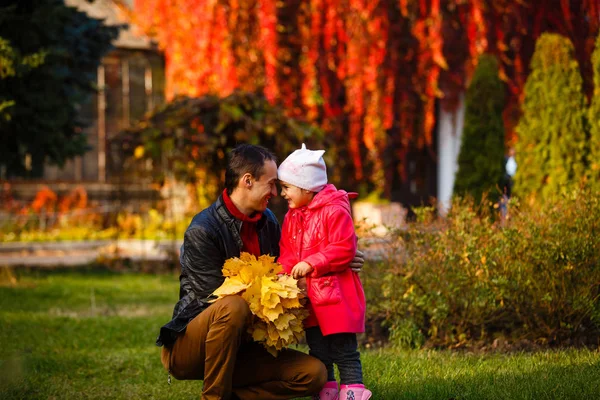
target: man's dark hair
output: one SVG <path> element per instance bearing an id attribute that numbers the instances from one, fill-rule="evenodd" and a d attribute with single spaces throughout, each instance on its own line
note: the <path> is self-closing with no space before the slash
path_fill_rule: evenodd
<path id="1" fill-rule="evenodd" d="M 235 147 L 229 154 L 227 167 L 225 177 L 225 184 L 228 194 L 231 194 L 237 185 L 239 180 L 244 174 L 249 173 L 257 180 L 264 174 L 264 164 L 267 160 L 276 162 L 276 156 L 264 147 L 256 145 L 244 144 Z"/>

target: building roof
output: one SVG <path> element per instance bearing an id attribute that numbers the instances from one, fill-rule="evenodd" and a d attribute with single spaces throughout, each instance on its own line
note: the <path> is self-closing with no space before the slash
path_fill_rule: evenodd
<path id="1" fill-rule="evenodd" d="M 65 0 L 66 6 L 76 7 L 77 9 L 86 13 L 93 18 L 104 20 L 106 25 L 127 25 L 121 29 L 118 37 L 113 44 L 116 48 L 133 49 L 156 49 L 155 43 L 148 37 L 142 34 L 132 26 L 127 15 L 127 11 L 132 9 L 132 0 L 96 0 L 92 1 L 84 0 Z"/>

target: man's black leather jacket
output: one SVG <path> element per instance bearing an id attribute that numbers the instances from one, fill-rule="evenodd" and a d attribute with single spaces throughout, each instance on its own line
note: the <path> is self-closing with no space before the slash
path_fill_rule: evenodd
<path id="1" fill-rule="evenodd" d="M 181 267 L 179 300 L 174 308 L 172 320 L 161 328 L 156 342 L 157 346 L 170 345 L 175 341 L 177 334 L 184 331 L 189 322 L 210 305 L 208 301 L 211 293 L 223 283 L 222 267 L 226 259 L 239 256 L 243 245 L 240 233 L 242 225 L 242 221 L 232 216 L 227 209 L 221 195 L 218 200 L 209 207 L 195 216 L 186 231 L 181 249 L 180 259 Z M 267 209 L 257 223 L 257 230 L 261 254 L 269 254 L 275 257 L 279 257 L 279 244 L 281 229 L 277 220 L 272 212 Z"/>

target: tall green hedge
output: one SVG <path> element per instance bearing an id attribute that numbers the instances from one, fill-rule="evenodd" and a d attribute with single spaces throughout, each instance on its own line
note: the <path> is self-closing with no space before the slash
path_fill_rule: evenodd
<path id="1" fill-rule="evenodd" d="M 498 64 L 495 56 L 486 54 L 481 57 L 471 83 L 466 93 L 466 99 L 465 120 L 461 147 L 458 159 L 458 170 L 455 183 L 454 192 L 459 195 L 469 194 L 479 201 L 482 197 L 483 193 L 488 192 L 492 198 L 497 198 L 500 193 L 496 188 L 500 185 L 504 174 L 504 127 L 502 117 L 505 99 L 505 88 L 498 75 Z"/>
<path id="2" fill-rule="evenodd" d="M 590 162 L 589 175 L 590 185 L 600 191 L 600 33 L 596 41 L 595 49 L 592 55 L 592 63 L 594 78 L 594 90 L 592 99 L 588 114 L 588 119 L 590 126 Z"/>
<path id="3" fill-rule="evenodd" d="M 516 149 L 516 159 L 519 167 L 515 179 L 515 192 L 521 196 L 532 195 L 537 198 L 545 198 L 558 192 L 563 188 L 578 185 L 586 173 L 587 143 L 585 128 L 585 101 L 582 89 L 582 80 L 572 44 L 568 39 L 557 34 L 545 33 L 538 39 L 531 63 L 531 71 L 525 86 L 525 97 L 523 105 L 523 115 L 516 129 L 518 138 Z"/>

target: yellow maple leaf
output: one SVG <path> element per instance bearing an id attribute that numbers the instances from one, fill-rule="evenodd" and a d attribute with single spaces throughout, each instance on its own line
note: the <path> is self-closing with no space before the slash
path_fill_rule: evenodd
<path id="1" fill-rule="evenodd" d="M 249 306 L 250 309 L 253 314 L 262 319 L 264 316 L 262 312 L 263 307 L 261 303 L 261 278 L 256 278 L 249 286 L 246 290 L 242 295 L 242 296 Z"/>
<path id="2" fill-rule="evenodd" d="M 268 269 L 267 274 L 270 275 L 276 275 L 282 272 L 283 271 L 283 267 L 278 263 L 274 262 L 275 258 L 268 255 L 261 255 L 258 260 L 264 265 L 266 270 L 268 266 Z"/>
<path id="3" fill-rule="evenodd" d="M 262 313 L 264 315 L 265 319 L 271 322 L 275 321 L 284 311 L 282 306 L 281 304 L 277 304 L 274 308 L 263 308 Z"/>
<path id="4" fill-rule="evenodd" d="M 293 331 L 294 336 L 295 340 L 295 343 L 298 343 L 302 341 L 304 337 L 304 331 L 299 332 L 295 331 Z"/>
<path id="5" fill-rule="evenodd" d="M 273 324 L 267 324 L 267 344 L 270 345 L 275 345 L 280 337 L 280 333 Z"/>
<path id="6" fill-rule="evenodd" d="M 266 350 L 274 357 L 277 357 L 278 353 L 278 350 L 276 348 L 269 346 L 265 346 Z"/>
<path id="7" fill-rule="evenodd" d="M 288 275 L 279 275 L 277 281 L 282 289 L 280 292 L 281 297 L 288 298 L 297 298 L 301 294 L 300 290 L 297 285 L 297 280 L 292 277 Z"/>
<path id="8" fill-rule="evenodd" d="M 303 307 L 299 300 L 299 298 L 295 297 L 297 298 L 285 298 L 281 299 L 281 302 L 282 306 L 286 309 Z"/>
<path id="9" fill-rule="evenodd" d="M 247 252 L 242 252 L 239 258 L 242 262 L 247 263 L 251 262 L 252 260 L 256 260 L 256 257 L 253 255 Z"/>
<path id="10" fill-rule="evenodd" d="M 254 276 L 256 277 L 260 276 L 263 277 L 267 277 L 269 276 L 265 273 L 269 270 L 262 265 L 260 261 L 256 260 L 254 260 L 247 263 L 248 267 L 248 271 Z"/>
<path id="11" fill-rule="evenodd" d="M 225 277 L 235 276 L 235 275 L 239 274 L 240 270 L 245 266 L 245 262 L 244 262 L 239 258 L 232 258 L 225 261 L 222 272 Z"/>
<path id="12" fill-rule="evenodd" d="M 289 327 L 284 329 L 279 330 L 279 328 L 277 331 L 280 337 L 286 345 L 291 343 L 291 341 L 293 338 L 293 332 Z"/>
<path id="13" fill-rule="evenodd" d="M 287 297 L 290 290 L 283 285 L 278 279 L 273 279 L 273 277 L 262 277 L 262 293 L 263 297 L 267 296 L 267 297 L 271 294 L 275 294 L 280 297 Z"/>
<path id="14" fill-rule="evenodd" d="M 260 321 L 256 321 L 252 326 L 252 330 L 251 335 L 252 333 L 253 340 L 258 342 L 265 341 L 267 337 L 267 326 L 264 322 Z"/>
<path id="15" fill-rule="evenodd" d="M 261 279 L 256 278 L 248 286 L 246 290 L 242 295 L 242 296 L 250 306 L 255 305 L 260 305 L 261 293 Z"/>
<path id="16" fill-rule="evenodd" d="M 274 308 L 281 303 L 281 298 L 276 294 L 275 293 L 263 292 L 260 304 L 266 309 L 272 309 Z M 263 289 L 264 291 L 264 287 L 263 285 Z"/>
<path id="17" fill-rule="evenodd" d="M 291 313 L 287 313 L 280 315 L 273 323 L 278 330 L 283 330 L 288 328 L 292 319 L 296 319 L 296 316 Z"/>
<path id="18" fill-rule="evenodd" d="M 246 289 L 249 285 L 242 281 L 238 277 L 230 277 L 226 278 L 222 285 L 218 289 L 213 292 L 213 295 L 217 296 L 217 299 L 213 300 L 214 301 L 218 300 L 218 299 L 228 295 L 233 295 L 238 294 Z"/>
<path id="19" fill-rule="evenodd" d="M 244 282 L 249 283 L 253 281 L 255 277 L 254 273 L 250 267 L 247 265 L 240 269 L 239 274 L 240 279 Z"/>

